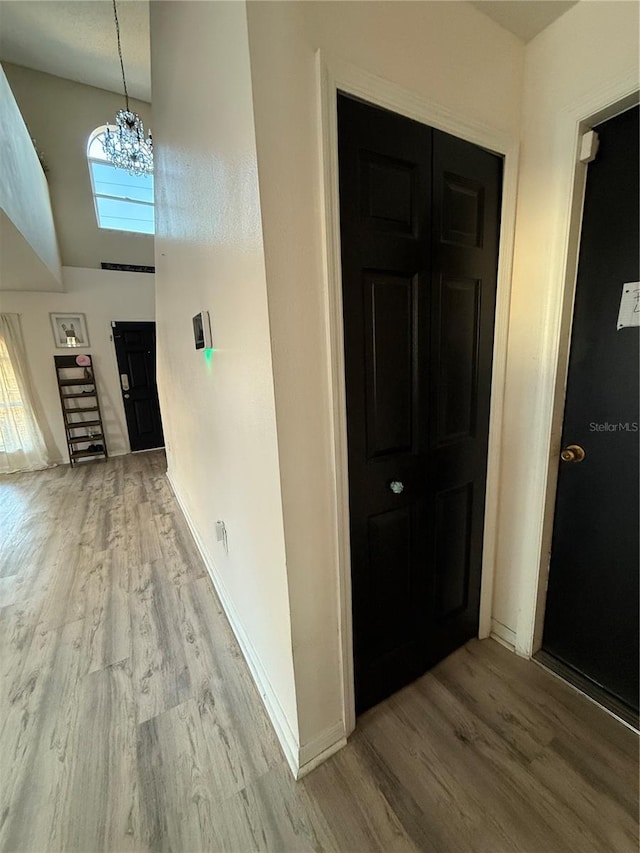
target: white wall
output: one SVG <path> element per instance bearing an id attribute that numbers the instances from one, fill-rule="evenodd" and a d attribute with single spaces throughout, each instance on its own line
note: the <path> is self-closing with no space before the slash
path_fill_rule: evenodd
<path id="1" fill-rule="evenodd" d="M 154 261 L 153 236 L 132 234 L 98 228 L 91 189 L 90 177 L 86 157 L 86 146 L 91 132 L 108 121 L 113 125 L 117 110 L 124 107 L 124 96 L 8 63 L 2 63 L 5 73 L 31 136 L 35 138 L 38 151 L 43 153 L 48 170 L 47 175 L 62 265 L 98 269 L 102 261 L 129 264 L 152 265 Z M 150 105 L 131 99 L 131 108 L 140 114 L 147 128 L 151 118 Z"/>
<path id="2" fill-rule="evenodd" d="M 160 386 L 172 481 L 191 521 L 262 690 L 278 704 L 303 764 L 344 733 L 338 628 L 338 593 L 324 280 L 316 52 L 317 47 L 501 133 L 520 134 L 525 45 L 466 3 L 249 2 L 247 32 L 243 3 L 168 3 L 151 6 L 154 117 L 158 132 L 157 264 Z M 564 218 L 561 185 L 569 183 L 566 154 L 556 132 L 565 104 L 631 64 L 637 29 L 631 4 L 581 3 L 529 46 L 525 98 L 525 144 L 508 378 L 496 614 L 516 630 L 526 583 L 525 551 L 532 555 L 532 503 L 542 443 L 532 426 L 550 364 L 541 365 L 550 293 L 558 287 L 548 257 Z M 209 361 L 193 351 L 189 317 L 204 307 L 212 311 L 215 352 Z M 228 557 L 214 539 L 215 519 L 228 522 L 230 549 Z"/>
<path id="3" fill-rule="evenodd" d="M 93 355 L 108 451 L 111 455 L 129 452 L 129 444 L 110 324 L 112 320 L 154 320 L 154 276 L 150 274 L 132 273 L 63 267 L 64 293 L 36 292 L 0 292 L 0 311 L 21 314 L 23 331 L 28 354 L 29 365 L 45 421 L 45 433 L 53 461 L 69 462 L 53 359 L 54 355 L 68 354 L 70 350 L 56 348 L 48 312 L 85 312 L 90 345 L 85 350 Z"/>
<path id="4" fill-rule="evenodd" d="M 243 3 L 160 2 L 151 5 L 151 41 L 156 151 L 156 255 L 158 378 L 170 479 L 192 526 L 224 604 L 291 763 L 296 764 L 298 739 L 271 359 L 245 7 Z M 210 310 L 215 351 L 208 356 L 193 349 L 192 316 L 203 309 Z M 215 539 L 215 521 L 224 519 L 228 533 L 229 555 Z"/>
<path id="5" fill-rule="evenodd" d="M 575 171 L 578 117 L 610 104 L 638 86 L 638 4 L 629 2 L 580 2 L 530 43 L 526 50 L 521 161 L 505 402 L 500 521 L 493 615 L 504 638 L 525 655 L 532 652 L 533 622 L 541 551 L 547 468 L 557 470 L 560 435 L 556 432 L 551 459 L 549 449 L 552 404 L 559 342 L 566 351 L 571 310 L 570 298 L 563 303 L 567 262 L 570 282 L 575 249 L 568 249 L 571 202 Z M 564 323 L 560 326 L 562 307 L 566 309 Z M 584 170 L 578 170 L 578 178 L 584 181 Z"/>
<path id="6" fill-rule="evenodd" d="M 524 45 L 467 3 L 257 2 L 248 4 L 254 100 L 272 342 L 299 723 L 302 748 L 308 758 L 344 733 L 339 652 L 337 549 L 332 483 L 331 403 L 328 384 L 318 113 L 315 54 L 317 48 L 441 104 L 462 117 L 471 117 L 493 129 L 509 133 L 518 133 Z"/>
<path id="7" fill-rule="evenodd" d="M 0 272 L 0 287 L 17 286 L 27 287 L 38 281 L 46 283 L 50 289 L 60 289 L 62 276 L 57 242 L 47 182 L 23 119 L 5 75 L 0 68 L 0 155 L 3 167 L 0 173 L 0 212 L 4 214 L 0 226 L 2 257 Z"/>

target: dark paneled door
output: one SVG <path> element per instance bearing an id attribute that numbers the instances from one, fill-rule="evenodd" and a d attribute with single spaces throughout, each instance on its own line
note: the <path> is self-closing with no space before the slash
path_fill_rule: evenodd
<path id="1" fill-rule="evenodd" d="M 502 165 L 501 157 L 403 117 L 340 95 L 338 99 L 340 194 L 347 411 L 356 704 L 360 712 L 412 680 L 477 633 L 479 603 Z"/>
<path id="2" fill-rule="evenodd" d="M 156 383 L 156 346 L 154 322 L 113 322 L 112 327 L 122 395 L 126 418 L 131 450 L 136 451 L 145 450 L 164 446 L 162 426 Z"/>
<path id="3" fill-rule="evenodd" d="M 634 710 L 637 723 L 639 659 L 638 655 L 639 477 L 640 460 L 639 445 L 640 324 L 639 213 L 639 109 L 635 107 L 596 128 L 601 143 L 595 160 L 588 167 L 562 439 L 566 460 L 560 462 L 543 641 L 543 650 Z M 617 327 L 624 289 L 632 310 Z M 571 444 L 584 449 L 583 461 L 571 461 Z"/>

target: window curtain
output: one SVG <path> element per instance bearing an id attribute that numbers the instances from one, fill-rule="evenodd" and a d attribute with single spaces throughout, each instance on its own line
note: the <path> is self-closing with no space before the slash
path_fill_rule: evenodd
<path id="1" fill-rule="evenodd" d="M 36 470 L 48 467 L 49 463 L 48 454 L 43 435 L 36 416 L 35 394 L 28 369 L 26 350 L 19 314 L 0 313 L 0 474 Z"/>

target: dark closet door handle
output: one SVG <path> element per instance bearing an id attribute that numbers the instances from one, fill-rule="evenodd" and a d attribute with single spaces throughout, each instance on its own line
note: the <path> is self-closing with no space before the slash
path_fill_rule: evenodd
<path id="1" fill-rule="evenodd" d="M 574 445 L 572 444 L 563 449 L 561 453 L 561 459 L 565 462 L 572 462 L 577 463 L 583 461 L 586 455 L 584 449 L 578 445 Z"/>

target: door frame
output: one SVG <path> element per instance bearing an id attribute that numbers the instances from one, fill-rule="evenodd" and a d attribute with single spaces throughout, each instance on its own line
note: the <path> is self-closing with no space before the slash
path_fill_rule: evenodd
<path id="1" fill-rule="evenodd" d="M 537 444 L 542 450 L 539 463 L 546 476 L 543 481 L 539 504 L 541 508 L 539 546 L 536 563 L 528 573 L 522 599 L 516 639 L 516 649 L 530 657 L 541 649 L 545 615 L 561 445 L 563 427 L 583 213 L 588 169 L 588 164 L 580 162 L 579 154 L 581 137 L 595 126 L 637 105 L 640 101 L 637 79 L 634 74 L 628 82 L 622 81 L 594 93 L 588 98 L 569 106 L 562 114 L 557 138 L 566 154 L 567 172 L 571 177 L 565 188 L 565 209 L 567 213 L 562 236 L 552 257 L 551 277 L 562 284 L 556 289 L 550 288 L 545 313 L 542 363 L 554 364 L 556 369 L 541 377 L 543 409 L 538 428 L 542 441 Z"/>
<path id="2" fill-rule="evenodd" d="M 338 607 L 343 715 L 346 736 L 354 730 L 356 721 L 354 683 L 347 430 L 339 198 L 337 92 L 341 91 L 453 135 L 503 156 L 504 160 L 492 379 L 480 607 L 479 638 L 490 636 L 498 519 L 500 456 L 514 241 L 519 145 L 517 137 L 464 116 L 454 110 L 318 50 L 315 54 L 320 113 L 319 118 L 324 293 L 332 440 L 333 515 L 336 533 L 335 556 L 338 572 Z"/>

